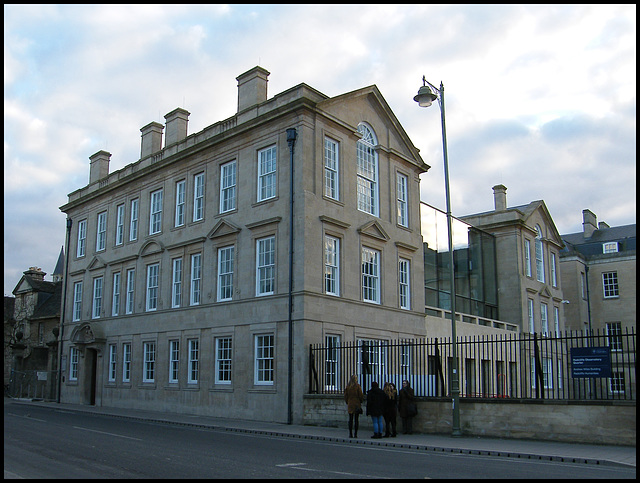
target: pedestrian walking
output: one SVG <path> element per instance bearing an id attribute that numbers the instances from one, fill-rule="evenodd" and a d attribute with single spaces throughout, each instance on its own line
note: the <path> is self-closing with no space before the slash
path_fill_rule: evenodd
<path id="1" fill-rule="evenodd" d="M 386 396 L 382 389 L 380 389 L 378 383 L 374 381 L 371 385 L 371 389 L 367 393 L 367 401 L 366 405 L 367 411 L 367 415 L 371 417 L 373 426 L 374 434 L 372 438 L 377 439 L 382 437 L 383 424 L 384 400 Z"/>
<path id="2" fill-rule="evenodd" d="M 348 423 L 349 433 L 349 438 L 357 438 L 359 423 L 359 415 L 363 413 L 362 407 L 362 403 L 364 400 L 364 395 L 361 387 L 357 380 L 356 375 L 352 375 L 349 382 L 344 391 L 344 399 L 346 404 L 349 417 Z"/>
<path id="3" fill-rule="evenodd" d="M 391 382 L 386 382 L 383 389 L 386 396 L 385 399 L 384 411 L 383 415 L 385 423 L 385 433 L 384 437 L 396 437 L 396 426 L 397 414 L 398 394 L 395 385 Z"/>
<path id="4" fill-rule="evenodd" d="M 417 406 L 415 400 L 414 392 L 410 385 L 408 380 L 404 380 L 402 383 L 403 388 L 399 391 L 398 398 L 398 407 L 400 416 L 402 420 L 403 434 L 412 434 L 412 418 L 417 415 Z"/>

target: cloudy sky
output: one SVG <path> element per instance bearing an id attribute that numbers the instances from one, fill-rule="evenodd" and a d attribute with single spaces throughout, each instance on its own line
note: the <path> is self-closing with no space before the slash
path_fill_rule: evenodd
<path id="1" fill-rule="evenodd" d="M 453 215 L 460 216 L 494 209 L 492 186 L 504 183 L 509 207 L 544 199 L 561 235 L 581 231 L 582 210 L 588 208 L 609 225 L 636 224 L 636 6 L 535 5 L 463 6 L 337 5 L 84 6 L 80 5 L 4 5 L 4 294 L 11 294 L 24 270 L 36 265 L 51 275 L 65 237 L 65 215 L 59 211 L 69 193 L 89 183 L 89 156 L 102 149 L 111 153 L 111 172 L 139 160 L 141 127 L 152 121 L 164 123 L 164 115 L 179 106 L 190 111 L 188 135 L 235 114 L 237 106 L 237 76 L 258 65 L 269 70 L 268 98 L 302 82 L 331 97 L 375 83 L 431 169 L 421 178 L 422 201 L 445 210 L 440 114 L 437 106 L 422 110 L 413 100 L 425 76 L 432 84 L 444 83 Z"/>

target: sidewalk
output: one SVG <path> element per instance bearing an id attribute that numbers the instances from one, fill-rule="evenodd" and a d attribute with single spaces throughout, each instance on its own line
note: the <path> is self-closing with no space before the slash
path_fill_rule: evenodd
<path id="1" fill-rule="evenodd" d="M 151 422 L 209 428 L 218 430 L 272 435 L 277 436 L 340 442 L 349 444 L 372 445 L 400 448 L 409 448 L 448 453 L 472 454 L 593 464 L 618 464 L 636 467 L 636 447 L 584 444 L 465 436 L 455 437 L 446 435 L 426 434 L 398 435 L 394 438 L 370 439 L 371 431 L 360 429 L 358 439 L 349 439 L 345 417 L 345 428 L 309 426 L 257 421 L 227 419 L 185 414 L 80 405 L 19 399 L 11 399 L 11 403 L 43 406 L 66 411 L 88 412 L 112 417 L 125 418 Z"/>

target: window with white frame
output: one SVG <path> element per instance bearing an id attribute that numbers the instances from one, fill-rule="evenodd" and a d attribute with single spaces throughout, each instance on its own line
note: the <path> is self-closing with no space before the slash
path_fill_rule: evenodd
<path id="1" fill-rule="evenodd" d="M 156 342 L 143 342 L 143 382 L 155 382 L 155 373 L 156 351 Z"/>
<path id="2" fill-rule="evenodd" d="M 380 303 L 380 253 L 377 251 L 366 247 L 362 247 L 362 296 L 363 300 L 367 302 Z"/>
<path id="3" fill-rule="evenodd" d="M 340 296 L 340 242 L 338 238 L 325 235 L 325 260 L 324 275 L 325 293 L 331 295 Z"/>
<path id="4" fill-rule="evenodd" d="M 117 246 L 123 244 L 124 240 L 124 228 L 125 208 L 125 204 L 119 204 L 116 209 L 116 224 L 115 245 Z"/>
<path id="5" fill-rule="evenodd" d="M 325 389 L 330 390 L 336 390 L 340 389 L 339 357 L 340 339 L 340 335 L 325 335 L 325 342 L 326 351 L 325 356 Z"/>
<path id="6" fill-rule="evenodd" d="M 78 381 L 78 349 L 74 347 L 70 347 L 70 352 L 69 377 L 69 381 Z"/>
<path id="7" fill-rule="evenodd" d="M 548 307 L 546 303 L 541 303 L 541 330 L 543 335 L 549 335 L 548 314 Z"/>
<path id="8" fill-rule="evenodd" d="M 147 266 L 147 288 L 146 307 L 146 311 L 153 311 L 157 310 L 158 304 L 159 271 L 159 264 L 155 263 Z"/>
<path id="9" fill-rule="evenodd" d="M 559 337 L 560 335 L 560 323 L 559 308 L 555 306 L 553 307 L 554 317 L 554 329 L 555 335 Z"/>
<path id="10" fill-rule="evenodd" d="M 162 206 L 163 190 L 161 189 L 151 193 L 150 200 L 150 214 L 149 233 L 150 235 L 162 232 L 161 231 L 162 217 Z"/>
<path id="11" fill-rule="evenodd" d="M 194 384 L 198 383 L 199 375 L 199 339 L 192 339 L 188 341 L 188 384 Z"/>
<path id="12" fill-rule="evenodd" d="M 120 282 L 121 276 L 120 272 L 113 273 L 113 284 L 112 307 L 112 316 L 118 316 L 120 311 Z"/>
<path id="13" fill-rule="evenodd" d="M 386 376 L 386 367 L 388 343 L 384 340 L 368 339 L 358 339 L 357 343 L 360 348 L 358 355 L 359 373 L 370 375 L 372 381 Z"/>
<path id="14" fill-rule="evenodd" d="M 172 279 L 172 308 L 177 308 L 181 306 L 182 300 L 181 298 L 182 294 L 182 258 L 178 258 L 173 260 Z"/>
<path id="15" fill-rule="evenodd" d="M 235 251 L 234 246 L 230 246 L 226 247 L 223 247 L 218 250 L 218 301 L 223 301 L 232 300 L 233 294 L 234 255 Z"/>
<path id="16" fill-rule="evenodd" d="M 357 206 L 358 210 L 377 216 L 379 211 L 378 200 L 378 155 L 375 149 L 377 141 L 371 129 L 364 124 L 360 124 L 357 131 L 363 136 L 357 143 Z"/>
<path id="17" fill-rule="evenodd" d="M 185 180 L 181 180 L 176 183 L 176 192 L 175 215 L 175 219 L 174 226 L 176 227 L 184 225 L 185 219 L 185 210 L 186 184 Z"/>
<path id="18" fill-rule="evenodd" d="M 325 137 L 324 142 L 324 195 L 329 198 L 336 200 L 339 200 L 339 178 L 338 174 L 339 164 L 339 146 L 337 142 L 331 139 Z"/>
<path id="19" fill-rule="evenodd" d="M 256 296 L 269 295 L 274 293 L 275 287 L 275 236 L 270 236 L 256 241 Z"/>
<path id="20" fill-rule="evenodd" d="M 94 279 L 93 290 L 92 318 L 96 319 L 100 318 L 102 307 L 103 285 L 103 277 L 98 277 Z"/>
<path id="21" fill-rule="evenodd" d="M 123 343 L 123 376 L 122 378 L 123 382 L 130 382 L 131 364 L 131 343 Z"/>
<path id="22" fill-rule="evenodd" d="M 531 251 L 530 246 L 530 241 L 526 239 L 524 241 L 524 253 L 525 271 L 525 275 L 531 278 L 532 274 Z"/>
<path id="23" fill-rule="evenodd" d="M 215 384 L 231 384 L 232 378 L 232 337 L 218 337 L 216 340 L 215 375 Z"/>
<path id="24" fill-rule="evenodd" d="M 74 282 L 74 291 L 73 314 L 73 321 L 77 321 L 81 320 L 82 298 L 83 282 Z"/>
<path id="25" fill-rule="evenodd" d="M 609 379 L 610 383 L 610 391 L 613 393 L 619 393 L 624 394 L 626 390 L 625 377 L 624 369 L 619 369 L 615 368 L 617 369 L 611 371 L 611 378 Z"/>
<path id="26" fill-rule="evenodd" d="M 235 160 L 222 165 L 221 168 L 220 200 L 220 213 L 224 213 L 236 209 L 236 162 Z"/>
<path id="27" fill-rule="evenodd" d="M 535 331 L 534 314 L 534 302 L 532 299 L 528 299 L 528 317 L 529 333 L 534 333 Z"/>
<path id="28" fill-rule="evenodd" d="M 273 385 L 274 381 L 274 362 L 275 348 L 274 343 L 275 339 L 273 334 L 268 334 L 264 335 L 255 335 L 255 356 L 254 383 L 257 385 Z"/>
<path id="29" fill-rule="evenodd" d="M 602 274 L 604 298 L 614 298 L 619 296 L 618 283 L 617 270 L 612 272 L 605 272 Z"/>
<path id="30" fill-rule="evenodd" d="M 258 185 L 257 189 L 258 193 L 257 201 L 259 202 L 276 197 L 276 172 L 277 166 L 276 147 L 274 146 L 258 151 Z"/>
<path id="31" fill-rule="evenodd" d="M 78 224 L 77 250 L 77 258 L 85 256 L 86 248 L 86 240 L 87 220 L 81 220 Z"/>
<path id="32" fill-rule="evenodd" d="M 132 314 L 134 311 L 134 299 L 135 277 L 135 269 L 128 269 L 127 272 L 126 304 L 125 313 L 128 314 Z"/>
<path id="33" fill-rule="evenodd" d="M 205 176 L 203 172 L 194 176 L 194 191 L 193 214 L 193 220 L 194 222 L 202 220 L 204 215 L 204 207 L 205 185 Z"/>
<path id="34" fill-rule="evenodd" d="M 399 295 L 399 302 L 400 308 L 409 310 L 411 308 L 410 299 L 410 262 L 406 259 L 401 258 L 400 257 L 398 267 Z"/>
<path id="35" fill-rule="evenodd" d="M 193 254 L 191 257 L 191 274 L 190 297 L 190 305 L 199 305 L 200 301 L 201 289 L 201 254 Z"/>
<path id="36" fill-rule="evenodd" d="M 179 340 L 169 340 L 169 383 L 177 383 L 179 379 Z"/>
<path id="37" fill-rule="evenodd" d="M 551 263 L 550 261 L 551 279 L 552 284 L 553 288 L 558 286 L 557 279 L 556 255 L 555 253 L 551 253 Z"/>
<path id="38" fill-rule="evenodd" d="M 114 343 L 109 346 L 109 373 L 108 378 L 109 382 L 116 382 L 116 372 L 117 362 L 116 353 L 117 347 Z"/>
<path id="39" fill-rule="evenodd" d="M 619 251 L 618 242 L 607 242 L 603 243 L 603 253 L 615 253 Z"/>
<path id="40" fill-rule="evenodd" d="M 105 250 L 106 246 L 106 231 L 107 211 L 99 213 L 97 217 L 97 227 L 96 231 L 97 235 L 96 240 L 96 251 L 101 251 Z"/>
<path id="41" fill-rule="evenodd" d="M 622 351 L 623 347 L 622 333 L 621 322 L 606 322 L 606 328 L 608 343 L 611 351 L 618 352 Z"/>
<path id="42" fill-rule="evenodd" d="M 397 223 L 401 226 L 408 227 L 408 177 L 402 174 L 397 173 Z"/>
<path id="43" fill-rule="evenodd" d="M 537 235 L 535 239 L 535 245 L 536 267 L 536 272 L 537 280 L 544 283 L 545 281 L 544 257 L 543 252 L 542 231 L 539 225 L 536 225 L 536 229 Z"/>
<path id="44" fill-rule="evenodd" d="M 129 236 L 130 234 L 129 241 L 133 241 L 137 240 L 138 228 L 138 220 L 139 200 L 135 199 L 131 201 L 131 214 Z"/>

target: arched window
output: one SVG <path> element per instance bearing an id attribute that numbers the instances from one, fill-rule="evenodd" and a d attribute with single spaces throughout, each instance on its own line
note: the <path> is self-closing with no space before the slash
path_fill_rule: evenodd
<path id="1" fill-rule="evenodd" d="M 544 260 L 543 253 L 542 235 L 542 231 L 539 225 L 536 225 L 536 232 L 537 234 L 535 240 L 536 271 L 537 280 L 541 282 L 545 282 Z"/>
<path id="2" fill-rule="evenodd" d="M 361 122 L 358 126 L 358 132 L 362 134 L 362 138 L 357 142 L 357 206 L 358 210 L 378 216 L 379 212 L 378 161 L 378 156 L 375 147 L 378 143 L 373 130 L 367 125 Z"/>

